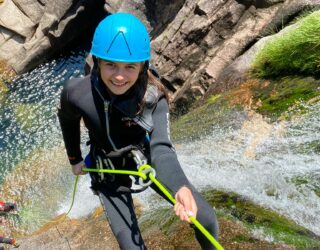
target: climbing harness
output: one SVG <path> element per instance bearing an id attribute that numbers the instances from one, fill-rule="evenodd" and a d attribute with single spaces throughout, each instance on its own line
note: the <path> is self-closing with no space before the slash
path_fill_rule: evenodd
<path id="1" fill-rule="evenodd" d="M 88 172 L 104 173 L 111 174 L 119 174 L 130 175 L 135 176 L 139 178 L 139 183 L 142 187 L 143 185 L 147 187 L 152 183 L 154 183 L 172 203 L 176 205 L 176 200 L 172 196 L 168 190 L 155 178 L 156 172 L 150 165 L 146 164 L 139 165 L 138 171 L 125 170 L 111 169 L 102 169 L 84 168 L 81 170 Z M 219 243 L 202 225 L 195 217 L 189 216 L 190 221 L 191 221 L 212 244 L 217 250 L 225 250 Z M 74 203 L 76 188 L 78 181 L 79 176 L 76 176 L 76 179 L 73 192 L 71 206 L 69 210 L 66 215 L 70 212 Z M 140 160 L 138 155 L 135 155 L 136 159 L 138 163 L 145 163 Z"/>
<path id="2" fill-rule="evenodd" d="M 137 169 L 141 166 L 147 164 L 148 160 L 147 158 L 138 147 L 132 145 L 119 149 L 116 151 L 112 151 L 107 154 L 103 149 L 98 149 L 94 148 L 92 152 L 85 159 L 85 164 L 88 168 L 96 170 L 90 171 L 92 179 L 92 186 L 91 188 L 96 195 L 101 184 L 109 184 L 115 181 L 115 174 L 103 171 L 99 171 L 106 169 L 112 170 L 116 170 L 113 164 L 120 164 L 120 166 L 124 167 L 127 165 L 132 165 L 137 166 L 133 169 Z M 124 192 L 138 193 L 144 191 L 153 181 L 143 182 L 142 179 L 135 175 L 130 173 L 131 170 L 124 170 L 118 169 L 114 173 L 121 174 L 121 171 L 125 171 L 124 174 L 129 176 L 132 181 L 133 185 L 132 186 L 130 181 L 130 187 L 125 186 L 125 185 L 118 187 L 117 191 Z M 156 175 L 155 171 L 153 171 L 153 175 Z"/>

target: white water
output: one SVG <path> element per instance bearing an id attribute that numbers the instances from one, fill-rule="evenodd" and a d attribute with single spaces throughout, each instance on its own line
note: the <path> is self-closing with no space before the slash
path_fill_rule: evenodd
<path id="1" fill-rule="evenodd" d="M 291 218 L 320 236 L 320 218 L 318 214 L 320 210 L 320 198 L 316 196 L 314 190 L 320 190 L 320 158 L 319 154 L 320 128 L 319 103 L 309 108 L 309 113 L 300 116 L 292 122 L 280 124 L 269 124 L 255 114 L 248 115 L 248 120 L 233 119 L 231 124 L 221 127 L 215 126 L 201 139 L 176 146 L 179 159 L 188 177 L 198 189 L 208 187 L 234 192 L 244 196 L 261 205 L 272 209 Z M 57 215 L 68 211 L 70 205 L 74 178 L 71 174 L 62 145 L 62 139 L 56 116 L 56 104 L 59 98 L 59 91 L 63 82 L 70 77 L 82 75 L 83 55 L 75 54 L 66 58 L 62 58 L 42 66 L 31 72 L 22 76 L 12 84 L 0 112 L 0 159 L 1 179 L 11 175 L 16 165 L 21 162 L 25 165 L 23 159 L 30 154 L 38 155 L 33 152 L 39 147 L 49 148 L 46 155 L 29 163 L 26 168 L 37 170 L 41 175 L 35 177 L 28 175 L 18 175 L 19 182 L 13 178 L 13 185 L 9 185 L 10 190 L 3 190 L 10 196 L 13 201 L 22 199 L 20 210 L 24 210 L 25 200 L 33 200 L 27 210 L 34 210 L 52 214 L 48 211 L 54 209 Z M 80 217 L 91 213 L 99 204 L 98 197 L 94 196 L 89 188 L 90 181 L 88 177 L 81 177 L 78 186 L 75 203 L 71 212 L 70 217 Z M 29 118 L 17 119 L 19 107 L 28 107 L 22 104 L 34 105 L 36 112 L 31 112 Z M 153 192 L 149 190 L 138 196 L 147 208 L 163 204 L 149 202 Z M 311 142 L 317 142 L 318 146 L 316 153 L 309 148 Z M 45 211 L 49 200 L 53 204 L 60 204 Z M 61 166 L 63 172 L 58 174 L 53 171 L 56 166 Z M 69 190 L 58 195 L 55 194 L 56 190 Z M 25 123 L 26 119 L 32 121 L 30 128 Z M 41 165 L 45 160 L 47 164 L 41 172 Z M 61 150 L 57 154 L 56 149 L 61 146 Z M 22 221 L 29 221 L 22 216 Z M 63 193 L 67 193 L 61 201 Z M 30 183 L 30 189 L 25 190 Z M 20 111 L 25 115 L 29 113 Z"/>
<path id="2" fill-rule="evenodd" d="M 200 188 L 207 186 L 237 193 L 246 197 L 258 204 L 278 212 L 292 219 L 320 236 L 320 199 L 313 190 L 320 188 L 320 155 L 307 150 L 306 145 L 311 142 L 320 142 L 320 126 L 319 103 L 310 109 L 308 114 L 301 116 L 298 120 L 282 125 L 277 124 L 267 125 L 258 117 L 251 117 L 259 122 L 251 122 L 252 127 L 244 126 L 239 130 L 221 131 L 220 127 L 215 127 L 209 135 L 202 139 L 191 144 L 182 145 L 178 152 L 181 161 L 187 174 L 196 186 Z M 268 137 L 263 134 L 267 131 L 263 129 L 254 130 L 260 125 L 270 127 Z M 297 184 L 296 178 L 307 180 L 305 184 Z"/>
<path id="3" fill-rule="evenodd" d="M 288 217 L 317 234 L 320 235 L 320 199 L 313 190 L 320 188 L 320 156 L 306 146 L 312 142 L 320 142 L 320 129 L 320 103 L 308 108 L 309 112 L 288 123 L 280 123 L 269 124 L 258 115 L 253 114 L 237 129 L 225 127 L 213 127 L 209 134 L 199 140 L 189 143 L 177 145 L 177 151 L 179 159 L 187 175 L 194 185 L 199 189 L 207 187 L 234 192 L 248 198 L 256 203 L 273 210 Z M 88 208 L 88 202 L 84 203 L 80 200 L 74 204 L 74 210 L 70 215 L 76 217 L 85 215 L 93 211 Z M 91 190 L 88 190 L 89 182 L 83 182 L 84 188 L 80 187 L 79 196 L 91 199 L 90 208 L 98 207 L 99 203 L 98 198 L 92 198 Z M 148 202 L 154 191 L 149 190 L 145 193 L 135 196 L 142 200 L 146 208 L 158 206 Z M 307 181 L 302 183 L 296 182 L 297 178 Z M 70 204 L 70 200 L 66 200 L 66 204 Z"/>

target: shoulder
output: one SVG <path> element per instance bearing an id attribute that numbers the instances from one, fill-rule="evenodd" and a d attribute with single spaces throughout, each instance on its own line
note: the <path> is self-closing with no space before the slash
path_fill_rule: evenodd
<path id="1" fill-rule="evenodd" d="M 66 81 L 64 85 L 64 89 L 68 91 L 74 91 L 82 87 L 83 88 L 89 85 L 90 85 L 90 77 L 88 76 L 80 78 L 73 78 Z"/>
<path id="2" fill-rule="evenodd" d="M 68 99 L 73 99 L 77 100 L 79 98 L 83 95 L 89 92 L 91 88 L 91 85 L 90 76 L 87 76 L 83 78 L 73 78 L 68 80 L 64 85 L 62 93 L 63 95 L 67 95 L 68 97 Z"/>
<path id="3" fill-rule="evenodd" d="M 164 95 L 161 90 L 158 89 L 155 85 L 149 84 L 148 83 L 146 94 L 146 106 L 148 107 L 152 107 L 156 105 L 160 100 L 164 99 L 166 98 L 161 98 L 165 96 Z"/>

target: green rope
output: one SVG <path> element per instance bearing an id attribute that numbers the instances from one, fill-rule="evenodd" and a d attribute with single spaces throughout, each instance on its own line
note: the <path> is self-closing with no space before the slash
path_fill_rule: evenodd
<path id="1" fill-rule="evenodd" d="M 79 175 L 77 175 L 76 178 L 73 191 L 72 198 L 72 202 L 70 207 L 68 211 L 65 216 L 67 216 L 70 212 L 74 204 L 75 197 L 76 193 L 76 189 L 79 178 Z"/>
<path id="2" fill-rule="evenodd" d="M 144 181 L 148 179 L 148 176 L 150 179 L 163 193 L 173 204 L 176 204 L 176 201 L 165 187 L 155 178 L 151 172 L 147 175 L 142 172 L 146 169 L 151 168 L 151 166 L 149 165 L 143 165 L 139 167 L 138 171 L 121 170 L 107 169 L 98 169 L 84 168 L 81 170 L 88 172 L 97 172 L 101 173 L 118 174 L 135 175 L 141 177 Z M 215 239 L 201 224 L 195 217 L 191 216 L 189 216 L 189 218 L 193 224 L 197 227 L 210 242 L 215 246 L 217 250 L 224 250 L 224 248 Z M 78 184 L 78 178 L 79 176 L 76 177 L 72 199 L 72 203 L 69 210 L 66 215 L 70 212 L 73 206 L 75 197 L 77 182 Z"/>
<path id="3" fill-rule="evenodd" d="M 147 178 L 147 177 L 144 173 L 137 171 L 122 170 L 104 169 L 96 169 L 86 168 L 82 168 L 83 171 L 90 172 L 108 173 L 113 174 L 120 174 L 131 175 L 135 175 L 140 177 L 144 180 L 148 179 Z"/>
<path id="4" fill-rule="evenodd" d="M 207 231 L 195 217 L 191 216 L 189 216 L 189 218 L 191 221 L 203 234 L 216 248 L 218 250 L 224 250 L 224 248 L 220 245 L 218 241 L 216 241 L 214 237 Z M 149 177 L 153 182 L 167 197 L 173 204 L 176 204 L 176 201 L 163 185 L 151 174 L 150 172 Z"/>

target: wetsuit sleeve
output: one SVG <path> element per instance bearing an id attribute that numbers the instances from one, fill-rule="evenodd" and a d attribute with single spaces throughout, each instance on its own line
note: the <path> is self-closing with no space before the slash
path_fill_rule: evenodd
<path id="1" fill-rule="evenodd" d="M 65 145 L 70 164 L 74 164 L 78 163 L 83 160 L 81 155 L 80 144 L 80 126 L 81 114 L 75 105 L 71 97 L 72 91 L 71 84 L 67 83 L 64 87 L 61 94 L 60 102 L 60 106 L 58 109 L 58 116 L 60 124 Z"/>
<path id="2" fill-rule="evenodd" d="M 181 167 L 171 141 L 170 139 L 169 122 L 169 109 L 168 104 L 165 98 L 159 100 L 153 114 L 153 118 L 154 128 L 152 132 L 150 137 L 151 163 L 156 171 L 156 175 L 157 179 L 169 189 L 173 195 L 183 186 L 191 186 Z"/>

